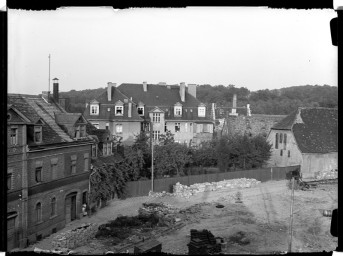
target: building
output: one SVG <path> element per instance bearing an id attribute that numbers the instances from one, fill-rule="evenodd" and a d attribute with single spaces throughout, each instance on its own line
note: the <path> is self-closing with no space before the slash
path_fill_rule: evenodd
<path id="1" fill-rule="evenodd" d="M 284 166 L 301 165 L 301 171 L 304 178 L 313 178 L 319 172 L 337 169 L 338 163 L 338 110 L 327 108 L 299 108 L 272 127 L 267 139 L 272 145 L 272 155 L 268 165 L 273 166 Z"/>
<path id="2" fill-rule="evenodd" d="M 138 114 L 136 104 L 119 90 L 115 86 L 113 83 L 109 83 L 106 91 L 97 98 L 87 103 L 84 115 L 87 120 L 94 126 L 99 129 L 109 129 L 111 134 L 115 136 L 120 137 L 123 144 L 131 144 L 134 142 L 135 136 L 141 132 L 141 124 L 143 120 Z"/>
<path id="3" fill-rule="evenodd" d="M 118 88 L 122 93 L 129 97 L 135 103 L 136 111 L 142 119 L 142 126 L 141 130 L 148 131 L 152 128 L 153 138 L 156 140 L 169 129 L 174 136 L 174 140 L 177 142 L 195 146 L 200 144 L 201 142 L 213 139 L 214 122 L 211 115 L 211 108 L 200 102 L 196 97 L 196 89 L 197 85 L 193 84 L 187 86 L 183 82 L 178 85 L 167 85 L 166 83 L 150 84 L 144 82 L 140 84 L 123 83 Z"/>
<path id="4" fill-rule="evenodd" d="M 29 95 L 8 94 L 7 118 L 8 138 L 7 199 L 8 250 L 18 247 L 26 247 L 29 243 L 34 242 L 63 228 L 67 223 L 81 217 L 82 204 L 87 202 L 88 184 L 89 179 L 91 147 L 94 143 L 86 134 L 86 121 L 81 114 L 69 114 L 54 101 L 53 97 L 44 92 L 42 97 Z M 55 80 L 54 86 L 58 86 Z"/>

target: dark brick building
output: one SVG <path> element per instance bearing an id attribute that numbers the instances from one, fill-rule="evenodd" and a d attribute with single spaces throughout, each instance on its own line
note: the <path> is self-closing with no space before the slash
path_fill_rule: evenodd
<path id="1" fill-rule="evenodd" d="M 64 227 L 66 223 L 81 217 L 82 204 L 87 202 L 87 196 L 89 184 L 89 179 L 91 152 L 93 141 L 86 133 L 86 121 L 81 114 L 69 114 L 59 105 L 53 97 L 38 96 L 9 94 L 7 111 L 8 131 L 8 158 L 7 179 L 8 195 L 7 216 L 8 250 L 18 247 L 25 247 L 30 243 L 49 235 Z"/>

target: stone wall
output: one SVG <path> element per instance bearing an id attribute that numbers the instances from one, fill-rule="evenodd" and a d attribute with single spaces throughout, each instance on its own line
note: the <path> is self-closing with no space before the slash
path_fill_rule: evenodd
<path id="1" fill-rule="evenodd" d="M 86 244 L 92 239 L 94 238 L 96 233 L 98 230 L 98 224 L 90 223 L 92 224 L 84 224 L 81 226 L 75 229 L 67 231 L 55 236 L 53 239 L 52 244 L 53 248 L 58 250 L 63 248 L 72 249 L 82 246 Z"/>
<path id="2" fill-rule="evenodd" d="M 237 116 L 230 116 L 226 118 L 224 123 L 222 126 L 222 135 L 230 135 L 239 134 L 243 135 L 245 132 L 249 135 L 254 136 L 259 134 L 267 136 L 272 126 L 273 126 L 287 116 L 283 115 L 271 115 L 255 114 L 251 116 L 245 116 L 241 115 Z"/>

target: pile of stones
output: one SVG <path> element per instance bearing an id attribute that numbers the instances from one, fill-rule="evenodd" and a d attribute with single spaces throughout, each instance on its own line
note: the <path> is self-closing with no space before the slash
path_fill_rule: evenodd
<path id="1" fill-rule="evenodd" d="M 170 196 L 174 196 L 174 194 L 166 192 L 167 191 L 157 192 L 149 191 L 149 197 L 159 197 Z"/>
<path id="2" fill-rule="evenodd" d="M 261 182 L 255 179 L 240 178 L 240 179 L 223 180 L 223 181 L 208 183 L 210 182 L 201 183 L 197 183 L 190 186 L 183 185 L 178 182 L 173 187 L 173 193 L 175 196 L 188 198 L 193 195 L 200 192 L 210 191 L 214 191 L 219 190 L 225 188 L 246 188 L 255 186 Z"/>
<path id="3" fill-rule="evenodd" d="M 171 214 L 175 214 L 179 212 L 180 210 L 180 209 L 169 204 L 164 203 L 160 202 L 162 203 L 143 203 L 143 206 L 139 208 L 138 213 L 141 215 L 145 215 L 156 214 L 160 216 L 168 215 Z"/>
<path id="4" fill-rule="evenodd" d="M 330 171 L 325 171 L 316 173 L 315 177 L 317 180 L 330 179 L 337 179 L 338 177 L 338 171 L 339 170 L 335 169 Z"/>
<path id="5" fill-rule="evenodd" d="M 75 229 L 64 232 L 57 235 L 53 238 L 52 245 L 54 249 L 60 250 L 65 248 L 72 249 L 82 246 L 86 244 L 92 239 L 94 238 L 96 233 L 98 229 L 98 224 L 90 223 L 88 224 L 83 224 L 79 227 Z"/>

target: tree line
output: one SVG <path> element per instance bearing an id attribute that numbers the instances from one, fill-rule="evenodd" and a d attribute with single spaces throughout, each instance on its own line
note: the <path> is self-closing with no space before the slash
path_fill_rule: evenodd
<path id="1" fill-rule="evenodd" d="M 286 115 L 297 109 L 299 107 L 324 107 L 333 108 L 338 107 L 338 87 L 326 85 L 311 85 L 295 86 L 272 90 L 266 89 L 251 91 L 244 87 L 239 88 L 234 85 L 230 85 L 226 86 L 222 85 L 213 85 L 206 84 L 197 86 L 197 98 L 202 102 L 207 104 L 216 103 L 218 107 L 232 107 L 232 102 L 233 94 L 237 94 L 237 106 L 241 107 L 250 104 L 252 114 Z M 78 112 L 83 113 L 85 109 L 85 104 L 98 96 L 104 92 L 104 88 L 100 88 L 96 89 L 90 89 L 78 91 L 74 90 L 60 93 L 61 97 L 69 97 L 70 101 L 69 112 Z"/>

